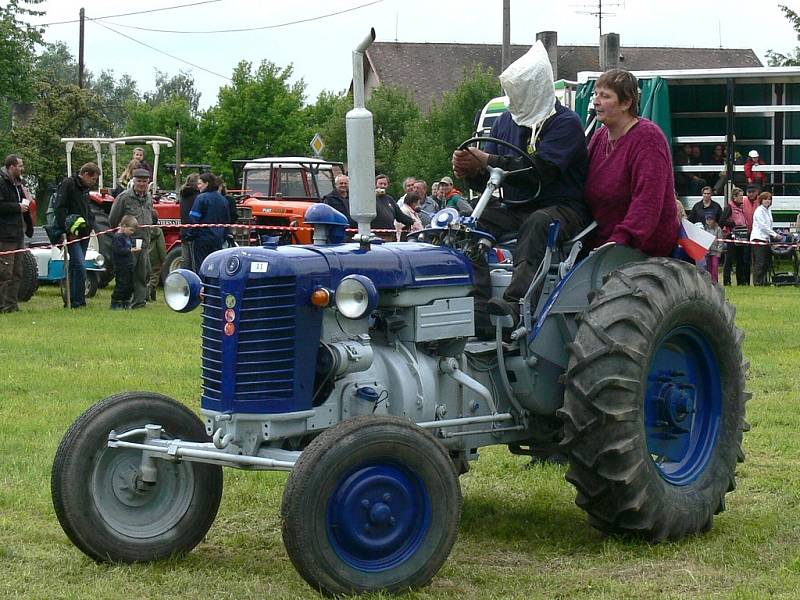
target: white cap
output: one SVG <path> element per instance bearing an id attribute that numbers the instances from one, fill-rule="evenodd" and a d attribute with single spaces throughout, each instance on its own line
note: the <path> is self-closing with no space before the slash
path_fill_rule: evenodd
<path id="1" fill-rule="evenodd" d="M 751 150 L 748 154 L 749 157 L 752 158 L 758 158 L 759 156 L 759 155 L 758 151 L 754 150 Z"/>

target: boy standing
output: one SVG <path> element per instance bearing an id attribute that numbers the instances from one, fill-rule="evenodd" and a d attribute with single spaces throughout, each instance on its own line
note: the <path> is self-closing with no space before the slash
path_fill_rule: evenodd
<path id="1" fill-rule="evenodd" d="M 706 265 L 709 272 L 714 283 L 719 283 L 718 278 L 719 261 L 723 250 L 723 242 L 724 234 L 722 229 L 719 225 L 713 214 L 707 213 L 705 217 L 704 229 L 715 236 L 716 240 L 711 246 L 706 256 Z"/>
<path id="2" fill-rule="evenodd" d="M 134 245 L 133 236 L 138 226 L 138 220 L 133 215 L 124 215 L 120 221 L 119 230 L 113 237 L 112 246 L 116 284 L 112 295 L 110 308 L 114 310 L 130 308 L 130 299 L 133 293 L 133 286 L 134 266 L 133 253 L 142 251 Z"/>

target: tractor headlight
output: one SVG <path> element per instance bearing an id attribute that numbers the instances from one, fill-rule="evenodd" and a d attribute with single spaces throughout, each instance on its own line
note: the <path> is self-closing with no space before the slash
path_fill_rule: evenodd
<path id="1" fill-rule="evenodd" d="M 95 265 L 98 267 L 103 267 L 105 262 L 105 258 L 102 254 L 98 253 L 94 259 Z"/>
<path id="2" fill-rule="evenodd" d="M 186 269 L 178 269 L 169 274 L 164 283 L 164 294 L 167 305 L 172 309 L 179 312 L 188 312 L 194 310 L 200 303 L 201 299 L 202 283 L 198 275 L 191 271 Z"/>
<path id="3" fill-rule="evenodd" d="M 335 299 L 336 307 L 342 315 L 350 319 L 358 319 L 364 316 L 374 309 L 377 304 L 378 293 L 372 281 L 363 275 L 349 275 L 341 280 L 335 291 Z"/>

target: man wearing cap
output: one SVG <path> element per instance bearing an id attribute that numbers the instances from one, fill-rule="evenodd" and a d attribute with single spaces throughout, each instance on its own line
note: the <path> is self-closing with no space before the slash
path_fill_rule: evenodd
<path id="1" fill-rule="evenodd" d="M 752 170 L 754 166 L 766 164 L 765 161 L 761 160 L 758 151 L 752 149 L 748 154 L 749 159 L 745 162 L 744 169 L 748 185 L 749 184 L 757 184 L 763 187 L 768 183 L 767 173 Z"/>
<path id="2" fill-rule="evenodd" d="M 581 122 L 577 114 L 560 104 L 555 97 L 552 70 L 546 51 L 539 41 L 527 54 L 510 65 L 499 77 L 509 100 L 509 108 L 493 124 L 490 136 L 506 141 L 528 153 L 530 161 L 497 144 L 488 143 L 484 150 L 469 148 L 454 152 L 452 161 L 455 175 L 466 179 L 472 189 L 483 190 L 488 179 L 487 167 L 498 167 L 506 171 L 526 170 L 508 176 L 503 184 L 503 203 L 490 204 L 479 218 L 479 228 L 498 238 L 504 234 L 518 232 L 512 279 L 502 298 L 489 298 L 491 289 L 489 272 L 485 257 L 475 262 L 475 291 L 476 331 L 480 337 L 494 338 L 494 331 L 487 314 L 510 315 L 515 324 L 519 321 L 519 299 L 525 295 L 544 256 L 549 225 L 556 220 L 560 222 L 560 240 L 570 239 L 592 220 L 582 194 L 590 161 Z"/>
<path id="3" fill-rule="evenodd" d="M 89 207 L 89 192 L 97 183 L 101 171 L 96 164 L 91 162 L 83 165 L 78 173 L 63 180 L 57 191 L 53 206 L 56 223 L 61 232 L 67 232 L 69 259 L 70 297 L 71 308 L 80 308 L 85 306 L 86 270 L 84 261 L 89 242 L 88 235 L 94 226 L 95 218 Z"/>
<path id="4" fill-rule="evenodd" d="M 150 228 L 140 226 L 158 223 L 158 216 L 154 209 L 151 195 L 148 190 L 150 178 L 150 173 L 145 169 L 134 169 L 133 174 L 133 187 L 122 192 L 114 201 L 109 217 L 110 226 L 116 228 L 123 216 L 128 215 L 135 217 L 140 225 L 133 236 L 134 242 L 142 251 L 134 254 L 134 276 L 133 280 L 134 288 L 131 309 L 145 308 L 148 295 L 148 284 L 150 267 L 149 262 Z"/>
<path id="5" fill-rule="evenodd" d="M 445 207 L 456 208 L 461 216 L 469 216 L 472 212 L 472 207 L 466 199 L 462 195 L 459 189 L 455 187 L 451 177 L 445 175 L 439 182 L 439 190 L 445 201 Z"/>

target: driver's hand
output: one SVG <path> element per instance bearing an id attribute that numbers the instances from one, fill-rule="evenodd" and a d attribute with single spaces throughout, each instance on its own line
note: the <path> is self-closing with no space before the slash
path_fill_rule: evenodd
<path id="1" fill-rule="evenodd" d="M 482 171 L 487 168 L 489 154 L 477 148 L 470 147 L 463 150 L 456 150 L 453 154 L 452 160 L 453 172 L 459 178 L 469 177 Z"/>

